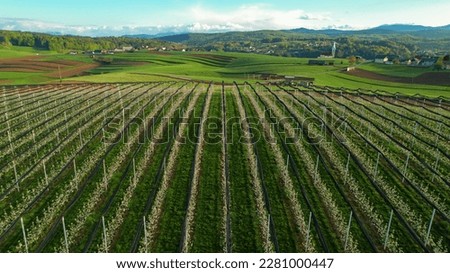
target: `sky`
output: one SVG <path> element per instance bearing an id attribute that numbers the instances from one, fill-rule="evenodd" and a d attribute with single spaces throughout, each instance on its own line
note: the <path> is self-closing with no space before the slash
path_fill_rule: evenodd
<path id="1" fill-rule="evenodd" d="M 134 34 L 155 34 L 159 33 L 244 31 L 267 29 L 290 29 L 303 27 L 314 29 L 334 28 L 339 29 L 363 29 L 386 24 L 400 23 L 433 26 L 450 25 L 448 13 L 450 6 L 450 0 L 435 0 L 431 1 L 415 0 L 320 0 L 285 0 L 281 1 L 265 0 L 247 1 L 225 0 L 194 1 L 164 0 L 157 1 L 141 0 L 120 1 L 112 0 L 78 0 L 74 1 L 58 0 L 0 0 L 0 29 L 29 31 L 56 32 L 63 34 L 98 36 Z"/>

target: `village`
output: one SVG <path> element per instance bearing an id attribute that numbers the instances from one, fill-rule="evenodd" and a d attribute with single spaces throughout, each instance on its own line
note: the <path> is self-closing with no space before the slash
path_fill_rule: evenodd
<path id="1" fill-rule="evenodd" d="M 142 46 L 141 48 L 137 48 L 132 46 L 122 46 L 124 47 L 107 50 L 108 49 L 102 49 L 83 51 L 77 51 L 73 50 L 68 53 L 70 55 L 76 55 L 80 54 L 89 55 L 92 57 L 95 55 L 113 55 L 119 53 L 129 53 L 138 51 L 143 50 L 159 52 L 166 51 L 180 51 L 184 52 L 187 50 L 183 48 L 173 47 L 167 48 L 169 47 L 156 47 Z"/>
<path id="2" fill-rule="evenodd" d="M 405 65 L 413 67 L 434 67 L 438 69 L 446 70 L 450 69 L 450 55 L 446 54 L 445 56 L 441 57 L 417 56 L 413 58 L 409 58 L 405 59 L 398 56 L 392 55 L 377 55 L 374 60 L 374 63 L 390 65 L 398 64 Z"/>

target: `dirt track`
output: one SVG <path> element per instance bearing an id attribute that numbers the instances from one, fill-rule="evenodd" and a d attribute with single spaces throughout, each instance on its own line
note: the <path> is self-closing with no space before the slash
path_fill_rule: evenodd
<path id="1" fill-rule="evenodd" d="M 393 82 L 402 83 L 424 84 L 433 85 L 443 85 L 447 86 L 450 85 L 450 72 L 428 72 L 416 77 L 406 78 L 408 77 L 399 77 L 384 75 L 360 69 L 358 69 L 348 72 L 344 72 L 344 73 L 356 76 L 358 77 L 371 79 L 376 80 Z"/>

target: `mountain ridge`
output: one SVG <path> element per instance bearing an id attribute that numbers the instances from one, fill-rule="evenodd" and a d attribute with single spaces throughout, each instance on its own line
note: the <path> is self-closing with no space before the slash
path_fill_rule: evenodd
<path id="1" fill-rule="evenodd" d="M 155 34 L 147 34 L 143 33 L 141 34 L 123 35 L 120 37 L 135 38 L 141 38 L 148 39 L 161 38 L 164 40 L 169 40 L 173 37 L 177 36 L 190 34 L 201 35 L 212 35 L 234 33 L 253 33 L 263 31 L 268 31 L 289 33 L 290 32 L 305 34 L 314 34 L 334 36 L 345 35 L 381 35 L 404 34 L 410 34 L 408 35 L 424 38 L 438 38 L 447 33 L 450 35 L 450 25 L 439 26 L 435 27 L 431 26 L 416 25 L 410 24 L 385 24 L 380 26 L 364 29 L 355 30 L 337 29 L 332 27 L 324 29 L 311 29 L 302 27 L 293 29 L 279 30 L 266 30 L 244 31 L 205 32 L 186 31 L 178 32 L 167 32 Z"/>

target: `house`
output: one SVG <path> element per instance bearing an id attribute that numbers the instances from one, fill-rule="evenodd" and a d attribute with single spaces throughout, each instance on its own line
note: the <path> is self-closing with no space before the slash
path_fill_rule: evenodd
<path id="1" fill-rule="evenodd" d="M 131 46 L 125 46 L 121 48 L 123 49 L 122 50 L 125 52 L 133 51 L 135 49 Z"/>
<path id="2" fill-rule="evenodd" d="M 388 56 L 384 55 L 378 55 L 376 56 L 375 57 L 374 61 L 375 63 L 379 63 L 383 64 L 389 60 Z"/>
<path id="3" fill-rule="evenodd" d="M 409 59 L 401 59 L 399 60 L 400 64 L 404 65 L 408 65 L 408 66 L 412 64 L 413 60 Z"/>
<path id="4" fill-rule="evenodd" d="M 410 63 L 407 65 L 412 66 L 418 66 L 421 60 L 421 57 L 417 56 L 415 57 L 411 59 L 410 58 Z"/>
<path id="5" fill-rule="evenodd" d="M 385 64 L 390 65 L 396 64 L 400 63 L 400 57 L 396 55 L 389 55 L 387 57 L 388 59 L 385 63 Z"/>
<path id="6" fill-rule="evenodd" d="M 422 58 L 419 64 L 419 66 L 428 67 L 430 67 L 434 65 L 438 60 L 438 58 L 434 57 L 430 58 Z"/>
<path id="7" fill-rule="evenodd" d="M 377 55 L 375 58 L 374 62 L 377 63 L 385 64 L 390 65 L 394 64 L 399 63 L 399 57 L 395 55 Z"/>

